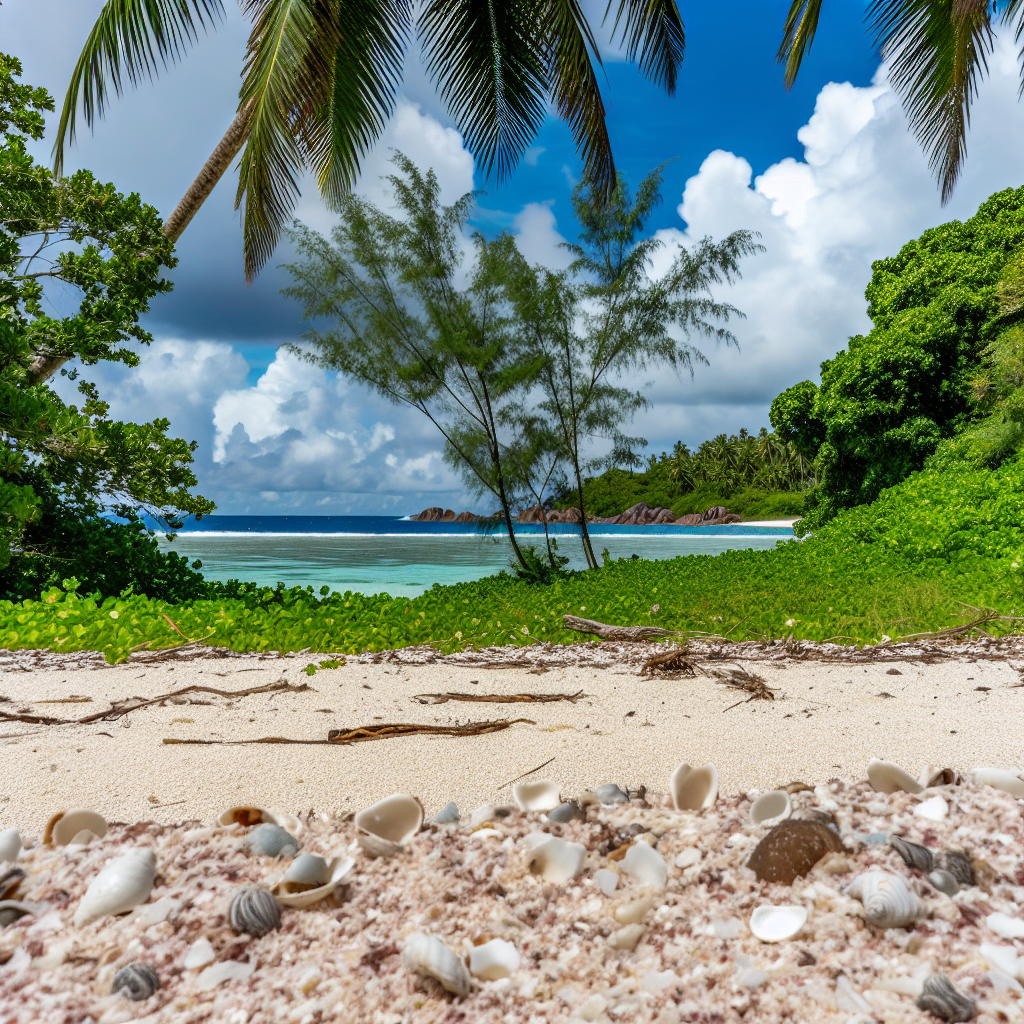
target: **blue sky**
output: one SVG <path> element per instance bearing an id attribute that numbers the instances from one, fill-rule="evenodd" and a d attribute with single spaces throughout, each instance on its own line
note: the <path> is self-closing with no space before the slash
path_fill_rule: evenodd
<path id="1" fill-rule="evenodd" d="M 707 351 L 711 364 L 691 380 L 660 376 L 647 390 L 653 406 L 630 427 L 660 452 L 679 438 L 692 445 L 716 433 L 766 425 L 769 402 L 783 387 L 817 375 L 818 364 L 867 327 L 863 298 L 872 260 L 887 255 L 928 226 L 968 214 L 995 189 L 1020 184 L 1021 134 L 1012 41 L 1002 39 L 976 108 L 967 171 L 951 205 L 943 210 L 862 22 L 864 3 L 840 0 L 825 5 L 817 41 L 792 92 L 785 92 L 774 57 L 789 0 L 742 0 L 726 3 L 680 3 L 687 31 L 686 55 L 676 97 L 665 97 L 609 47 L 606 53 L 606 102 L 618 167 L 632 183 L 667 159 L 663 205 L 648 228 L 663 240 L 667 259 L 675 245 L 745 227 L 761 231 L 768 252 L 747 264 L 743 283 L 719 295 L 747 312 L 747 320 L 735 325 L 740 350 Z M 174 293 L 156 300 L 147 322 L 156 339 L 138 369 L 88 368 L 121 417 L 170 416 L 174 431 L 198 441 L 200 488 L 227 512 L 410 512 L 426 505 L 477 506 L 440 458 L 440 445 L 427 424 L 352 385 L 276 352 L 303 331 L 295 305 L 277 294 L 288 278 L 276 265 L 289 257 L 284 247 L 251 289 L 244 285 L 233 173 L 222 182 L 180 241 Z M 167 74 L 114 102 L 93 133 L 84 132 L 68 159 L 169 212 L 225 129 L 234 108 L 247 25 L 231 2 L 226 22 Z M 549 118 L 524 164 L 500 185 L 477 171 L 413 56 L 395 119 L 367 166 L 359 189 L 379 199 L 389 145 L 437 169 L 449 199 L 472 187 L 486 189 L 475 223 L 484 232 L 513 229 L 530 259 L 556 264 L 565 258 L 556 243 L 574 235 L 568 195 L 580 169 L 567 128 Z M 23 59 L 27 81 L 48 87 L 60 103 L 73 63 L 102 0 L 7 0 L 0 9 L 2 45 Z M 332 218 L 307 188 L 298 212 L 303 219 L 326 229 Z M 587 0 L 598 22 L 605 4 Z"/>

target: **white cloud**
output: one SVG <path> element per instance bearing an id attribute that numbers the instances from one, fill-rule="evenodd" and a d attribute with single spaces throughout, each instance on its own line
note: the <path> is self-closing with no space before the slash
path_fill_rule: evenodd
<path id="1" fill-rule="evenodd" d="M 557 230 L 556 222 L 550 203 L 537 203 L 528 203 L 512 221 L 518 247 L 528 261 L 559 269 L 567 267 L 571 261 L 571 255 L 559 245 L 567 240 Z"/>

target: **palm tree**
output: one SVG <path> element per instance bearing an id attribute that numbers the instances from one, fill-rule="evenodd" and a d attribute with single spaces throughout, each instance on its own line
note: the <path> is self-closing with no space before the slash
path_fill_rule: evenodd
<path id="1" fill-rule="evenodd" d="M 570 127 L 588 177 L 609 194 L 617 179 L 598 79 L 601 61 L 594 35 L 576 0 L 238 0 L 252 27 L 244 62 L 238 108 L 224 136 L 165 224 L 166 235 L 176 240 L 241 150 L 236 208 L 244 203 L 245 274 L 250 281 L 270 256 L 295 206 L 302 171 L 313 171 L 324 199 L 331 205 L 355 184 L 361 160 L 379 137 L 392 113 L 410 35 L 417 34 L 427 69 L 481 167 L 501 178 L 515 166 L 543 123 L 549 99 Z M 54 149 L 54 171 L 61 173 L 65 148 L 75 136 L 78 105 L 90 127 L 102 115 L 111 96 L 175 61 L 223 15 L 223 0 L 107 0 L 76 64 L 64 102 Z M 684 50 L 684 31 L 676 0 L 609 0 L 605 21 L 614 13 L 613 32 L 644 75 L 673 95 Z"/>
<path id="2" fill-rule="evenodd" d="M 885 59 L 891 61 L 890 82 L 901 99 L 911 127 L 929 159 L 929 165 L 938 180 L 943 205 L 951 198 L 966 157 L 966 139 L 971 107 L 979 82 L 987 72 L 987 59 L 994 45 L 993 19 L 1000 7 L 999 21 L 1014 25 L 1018 41 L 1024 33 L 1024 0 L 871 0 L 865 16 L 875 33 L 875 41 Z M 790 89 L 815 36 L 823 0 L 792 0 L 777 60 L 785 65 L 785 85 Z"/>

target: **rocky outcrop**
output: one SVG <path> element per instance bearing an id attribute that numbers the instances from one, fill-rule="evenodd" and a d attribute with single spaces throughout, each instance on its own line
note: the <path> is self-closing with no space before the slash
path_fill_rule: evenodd
<path id="1" fill-rule="evenodd" d="M 600 524 L 621 525 L 681 525 L 690 526 L 719 525 L 742 522 L 741 517 L 731 513 L 723 506 L 712 507 L 703 514 L 692 514 L 677 518 L 672 509 L 661 507 L 652 508 L 644 502 L 640 502 L 614 517 L 587 517 L 588 522 Z M 519 512 L 518 519 L 520 523 L 554 523 L 580 523 L 582 516 L 577 508 L 546 511 L 538 505 Z"/>

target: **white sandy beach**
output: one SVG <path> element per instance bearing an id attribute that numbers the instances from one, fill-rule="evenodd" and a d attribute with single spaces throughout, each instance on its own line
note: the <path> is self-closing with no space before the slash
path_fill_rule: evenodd
<path id="1" fill-rule="evenodd" d="M 137 710 L 117 720 L 77 726 L 0 723 L 0 824 L 38 833 L 52 813 L 71 806 L 93 806 L 113 822 L 210 820 L 225 806 L 247 802 L 299 812 L 352 812 L 396 790 L 418 795 L 431 813 L 452 799 L 464 810 L 510 799 L 508 781 L 553 758 L 537 776 L 552 778 L 568 796 L 607 781 L 664 793 L 671 770 L 680 762 L 717 764 L 724 794 L 799 780 L 862 779 L 871 756 L 895 760 L 916 774 L 926 764 L 1016 766 L 1024 761 L 1020 740 L 1024 693 L 1013 659 L 851 664 L 812 661 L 746 662 L 775 690 L 775 699 L 732 705 L 748 696 L 707 675 L 675 679 L 641 676 L 636 654 L 628 661 L 605 656 L 603 666 L 491 669 L 450 664 L 359 663 L 305 675 L 309 657 L 260 660 L 230 658 L 94 668 L 7 670 L 0 673 L 0 710 L 78 719 L 129 697 L 149 698 L 194 684 L 235 691 L 281 681 L 309 685 L 309 691 L 267 693 L 229 700 L 201 693 Z M 508 717 L 532 720 L 489 735 L 462 737 L 415 736 L 343 745 L 168 746 L 163 739 L 240 740 L 269 736 L 324 741 L 329 730 L 385 723 L 442 724 Z M 428 692 L 499 693 L 577 693 L 587 694 L 575 704 L 417 703 L 412 695 Z M 713 670 L 739 662 L 707 662 Z"/>

